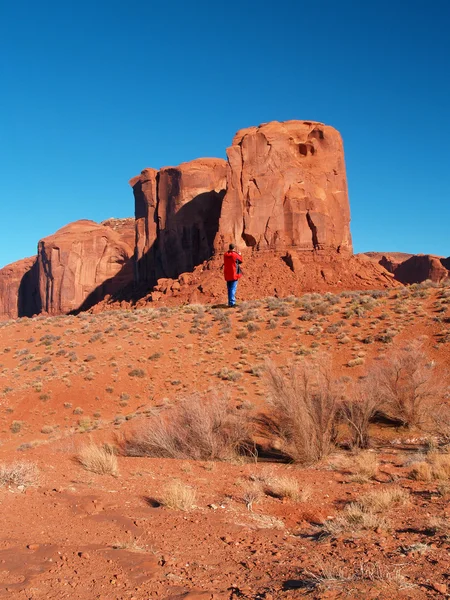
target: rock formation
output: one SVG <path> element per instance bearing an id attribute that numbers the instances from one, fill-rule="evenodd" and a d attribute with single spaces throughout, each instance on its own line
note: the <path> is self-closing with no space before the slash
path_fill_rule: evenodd
<path id="1" fill-rule="evenodd" d="M 0 271 L 0 315 L 27 316 L 38 313 L 58 314 L 87 309 L 98 303 L 111 306 L 118 302 L 135 303 L 144 297 L 153 301 L 165 297 L 192 300 L 202 293 L 205 300 L 219 298 L 222 293 L 221 254 L 230 242 L 235 242 L 243 250 L 249 270 L 240 287 L 242 293 L 252 298 L 265 293 L 277 295 L 327 289 L 360 289 L 398 285 L 378 261 L 353 257 L 349 225 L 350 216 L 342 141 L 336 130 L 321 123 L 306 121 L 270 122 L 239 131 L 227 151 L 228 160 L 205 158 L 158 170 L 147 168 L 130 181 L 135 197 L 135 219 L 111 219 L 100 224 L 88 220 L 72 223 L 38 243 L 38 258 L 21 261 Z M 441 277 L 437 264 L 433 263 L 433 276 Z"/>
<path id="2" fill-rule="evenodd" d="M 273 122 L 239 131 L 227 151 L 228 158 L 227 191 L 223 204 L 216 245 L 217 251 L 223 251 L 230 241 L 258 250 L 330 250 L 351 254 L 352 248 L 349 225 L 350 216 L 342 140 L 338 132 L 333 128 L 320 123 L 305 121 L 288 121 L 283 123 Z"/>
<path id="3" fill-rule="evenodd" d="M 0 315 L 12 318 L 37 314 L 44 312 L 50 314 L 61 314 L 82 308 L 88 308 L 108 295 L 112 294 L 133 281 L 134 219 L 111 219 L 101 224 L 85 220 L 69 224 L 50 236 L 39 241 L 37 257 L 19 261 L 0 270 Z"/>
<path id="4" fill-rule="evenodd" d="M 161 278 L 174 278 L 183 272 L 192 271 L 195 266 L 210 258 L 212 254 L 226 185 L 226 163 L 223 159 L 205 158 L 181 164 L 177 167 L 167 167 L 160 170 L 146 169 L 138 176 L 129 181 L 135 195 L 136 238 L 136 277 L 138 282 L 144 281 L 151 285 Z"/>
<path id="5" fill-rule="evenodd" d="M 0 270 L 0 317 L 14 319 L 20 316 L 32 316 L 40 312 L 40 306 L 38 294 L 38 286 L 36 257 L 32 257 L 23 259 L 6 266 Z"/>
<path id="6" fill-rule="evenodd" d="M 100 300 L 107 294 L 114 293 L 132 280 L 132 258 L 135 248 L 123 238 L 134 239 L 134 222 L 130 219 L 127 224 L 122 224 L 122 234 L 109 226 L 85 220 L 78 221 L 65 226 L 54 234 L 38 242 L 38 259 L 39 292 L 43 311 L 49 314 L 60 314 L 79 309 L 87 301 L 91 305 Z"/>
<path id="7" fill-rule="evenodd" d="M 392 274 L 396 280 L 404 284 L 420 283 L 427 280 L 438 282 L 442 281 L 450 277 L 450 258 L 445 258 L 433 255 L 422 254 L 414 255 L 403 253 L 387 253 L 369 252 L 365 255 L 382 266 Z"/>

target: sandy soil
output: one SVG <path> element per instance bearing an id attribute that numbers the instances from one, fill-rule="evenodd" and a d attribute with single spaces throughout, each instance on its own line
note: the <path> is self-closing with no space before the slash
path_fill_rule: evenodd
<path id="1" fill-rule="evenodd" d="M 216 462 L 118 456 L 118 476 L 100 475 L 84 470 L 74 457 L 89 442 L 115 444 L 126 433 L 145 426 L 156 413 L 169 411 L 186 395 L 224 390 L 229 394 L 232 405 L 253 413 L 264 410 L 267 393 L 264 365 L 267 358 L 282 366 L 322 352 L 331 353 L 336 377 L 344 377 L 347 383 L 365 374 L 370 366 L 412 340 L 420 339 L 442 378 L 450 366 L 450 342 L 446 288 L 392 290 L 379 294 L 359 293 L 250 301 L 231 311 L 218 305 L 116 311 L 67 317 L 24 319 L 0 324 L 0 468 L 18 461 L 35 465 L 40 473 L 32 485 L 7 484 L 0 488 L 1 515 L 0 542 L 0 597 L 27 599 L 188 599 L 360 598 L 448 598 L 450 531 L 430 525 L 432 518 L 450 518 L 446 480 L 421 481 L 410 478 L 412 464 L 425 459 L 429 433 L 378 425 L 372 425 L 373 452 L 380 463 L 376 475 L 363 483 L 355 480 L 356 455 L 344 449 L 345 431 L 334 454 L 312 467 L 253 459 Z M 324 524 L 338 517 L 349 502 L 396 485 L 409 494 L 406 505 L 393 504 L 384 513 L 390 524 L 363 531 L 324 535 Z M 265 492 L 249 506 L 244 491 L 249 483 L 284 476 L 294 479 L 303 493 L 299 499 L 280 498 Z M 168 483 L 181 480 L 197 494 L 189 510 L 174 510 L 163 505 Z"/>

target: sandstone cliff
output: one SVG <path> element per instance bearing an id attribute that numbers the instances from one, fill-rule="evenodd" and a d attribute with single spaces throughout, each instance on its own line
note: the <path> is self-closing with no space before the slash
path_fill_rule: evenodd
<path id="1" fill-rule="evenodd" d="M 138 282 L 143 281 L 151 285 L 156 283 L 157 279 L 164 277 L 173 278 L 186 271 L 192 271 L 194 267 L 212 256 L 226 183 L 226 163 L 223 159 L 203 158 L 184 163 L 176 167 L 167 167 L 160 170 L 146 169 L 138 176 L 130 180 L 130 184 L 133 188 L 135 200 L 136 234 L 136 277 Z"/>
<path id="2" fill-rule="evenodd" d="M 133 246 L 125 241 L 122 234 L 108 226 L 85 220 L 81 220 L 68 225 L 38 243 L 38 260 L 39 292 L 43 311 L 49 314 L 59 314 L 77 310 L 89 296 L 91 305 L 100 300 L 107 294 L 113 293 L 132 280 L 132 258 L 134 251 Z M 133 222 L 130 220 L 125 230 L 129 239 L 133 239 Z"/>
<path id="3" fill-rule="evenodd" d="M 333 128 L 320 123 L 305 121 L 288 121 L 283 123 L 273 122 L 239 131 L 227 151 L 228 158 L 227 191 L 223 204 L 216 246 L 222 252 L 230 242 L 242 244 L 257 250 L 330 250 L 351 254 L 352 248 L 349 225 L 350 215 L 342 140 L 338 132 Z"/>
<path id="4" fill-rule="evenodd" d="M 6 266 L 0 270 L 0 317 L 13 319 L 23 316 L 32 316 L 40 312 L 40 303 L 38 293 L 38 285 L 36 257 L 32 257 L 23 259 Z"/>
<path id="5" fill-rule="evenodd" d="M 0 270 L 0 316 L 14 318 L 25 316 L 29 317 L 42 312 L 50 314 L 61 314 L 82 308 L 88 308 L 109 294 L 113 294 L 133 280 L 134 229 L 134 219 L 111 219 L 101 224 L 83 220 L 67 225 L 54 234 L 39 241 L 37 257 L 21 260 Z"/>
<path id="6" fill-rule="evenodd" d="M 404 284 L 420 283 L 427 280 L 435 282 L 440 282 L 446 279 L 450 278 L 450 258 L 446 258 L 433 255 L 423 254 L 414 255 L 403 253 L 389 253 L 369 252 L 364 254 L 393 274 L 396 280 Z"/>

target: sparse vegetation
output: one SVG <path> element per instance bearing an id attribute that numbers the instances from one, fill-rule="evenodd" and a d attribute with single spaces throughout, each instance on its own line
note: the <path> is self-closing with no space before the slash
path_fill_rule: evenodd
<path id="1" fill-rule="evenodd" d="M 109 475 L 118 476 L 118 465 L 117 458 L 113 452 L 111 452 L 111 447 L 107 445 L 99 446 L 93 443 L 91 443 L 82 447 L 76 456 L 77 461 L 85 470 L 102 475 Z"/>
<path id="2" fill-rule="evenodd" d="M 8 464 L 4 464 L 0 463 L 0 486 L 14 486 L 18 487 L 21 486 L 25 487 L 37 485 L 39 478 L 39 471 L 36 465 L 33 463 L 23 461 L 19 461 Z"/>
<path id="3" fill-rule="evenodd" d="M 195 395 L 184 399 L 167 414 L 156 415 L 149 422 L 121 441 L 121 446 L 124 453 L 130 456 L 150 456 L 202 460 L 226 460 L 234 458 L 249 449 L 250 429 L 246 411 L 230 409 L 228 398 L 222 395 L 214 395 L 208 398 Z"/>
<path id="4" fill-rule="evenodd" d="M 167 484 L 160 499 L 162 505 L 175 510 L 187 511 L 193 508 L 195 504 L 197 495 L 195 490 L 191 487 L 177 480 Z"/>
<path id="5" fill-rule="evenodd" d="M 304 464 L 315 463 L 331 451 L 336 434 L 336 424 L 341 393 L 340 387 L 333 377 L 329 360 L 323 357 L 316 361 L 304 359 L 297 365 L 291 365 L 284 371 L 267 362 L 267 369 L 269 395 L 268 399 L 271 409 L 270 420 L 271 432 L 275 437 L 282 451 L 294 461 Z"/>

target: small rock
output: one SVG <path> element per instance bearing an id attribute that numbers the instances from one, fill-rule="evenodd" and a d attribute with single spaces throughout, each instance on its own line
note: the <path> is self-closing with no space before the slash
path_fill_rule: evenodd
<path id="1" fill-rule="evenodd" d="M 447 585 L 445 584 L 435 583 L 430 584 L 432 585 L 433 589 L 442 594 L 445 595 L 447 594 Z"/>
<path id="2" fill-rule="evenodd" d="M 34 551 L 38 550 L 40 546 L 38 545 L 40 544 L 28 544 L 27 547 L 30 550 Z"/>

